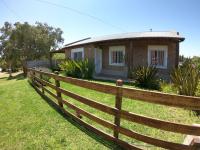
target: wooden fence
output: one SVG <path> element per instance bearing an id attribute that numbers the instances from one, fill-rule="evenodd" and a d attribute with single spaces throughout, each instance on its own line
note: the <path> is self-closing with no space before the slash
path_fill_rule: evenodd
<path id="1" fill-rule="evenodd" d="M 159 92 L 153 92 L 145 90 L 133 89 L 122 87 L 122 81 L 117 79 L 116 86 L 100 84 L 79 79 L 76 79 L 69 77 L 60 76 L 56 74 L 39 71 L 32 69 L 28 69 L 28 75 L 33 85 L 41 94 L 45 95 L 47 93 L 56 99 L 61 110 L 66 114 L 74 119 L 82 125 L 83 125 L 88 129 L 103 137 L 108 140 L 115 142 L 121 146 L 126 149 L 143 149 L 126 142 L 122 140 L 117 135 L 122 134 L 140 141 L 159 147 L 167 149 L 182 150 L 191 150 L 195 149 L 196 145 L 187 145 L 171 142 L 166 141 L 154 138 L 136 132 L 128 129 L 124 127 L 120 126 L 121 119 L 151 127 L 162 130 L 169 131 L 176 133 L 191 135 L 200 136 L 200 127 L 196 126 L 174 123 L 144 116 L 133 113 L 122 109 L 122 97 L 130 98 L 132 100 L 136 99 L 142 101 L 169 106 L 178 107 L 196 110 L 200 110 L 200 98 L 194 97 L 174 95 L 170 94 L 166 94 Z M 77 93 L 74 93 L 60 87 L 60 81 L 86 88 L 109 94 L 115 95 L 115 107 L 111 107 L 82 96 Z M 76 100 L 91 107 L 114 116 L 114 124 L 106 120 L 96 116 L 78 107 L 73 104 L 62 98 L 62 94 L 63 94 Z M 105 127 L 113 130 L 113 135 L 104 132 L 89 124 L 81 119 L 80 115 L 84 116 Z M 55 80 L 55 85 L 42 79 L 43 74 Z M 65 105 L 77 112 L 75 115 L 71 113 L 62 106 Z M 47 88 L 49 87 L 56 91 L 56 95 Z"/>
<path id="2" fill-rule="evenodd" d="M 26 63 L 26 67 L 29 68 L 58 68 L 58 65 L 65 59 L 56 59 L 58 60 L 53 59 L 52 61 L 51 59 L 51 63 L 49 60 L 37 60 L 27 61 Z"/>

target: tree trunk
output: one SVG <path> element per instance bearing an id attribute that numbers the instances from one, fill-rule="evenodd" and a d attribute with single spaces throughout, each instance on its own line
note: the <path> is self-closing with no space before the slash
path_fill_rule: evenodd
<path id="1" fill-rule="evenodd" d="M 25 78 L 27 75 L 27 64 L 25 63 L 27 63 L 25 59 L 22 63 L 23 69 L 23 73 Z"/>
<path id="2" fill-rule="evenodd" d="M 13 64 L 9 63 L 9 78 L 12 77 L 12 65 Z"/>
<path id="3" fill-rule="evenodd" d="M 51 52 L 49 56 L 50 68 L 53 69 L 52 58 L 53 54 Z"/>

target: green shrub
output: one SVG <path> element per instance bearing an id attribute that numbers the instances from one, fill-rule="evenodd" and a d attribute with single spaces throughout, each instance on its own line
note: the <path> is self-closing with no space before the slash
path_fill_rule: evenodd
<path id="1" fill-rule="evenodd" d="M 192 58 L 192 62 L 196 65 L 199 70 L 200 70 L 200 57 L 199 56 L 195 56 Z"/>
<path id="2" fill-rule="evenodd" d="M 159 90 L 160 88 L 159 80 L 157 79 L 157 75 L 158 69 L 152 66 L 147 67 L 145 66 L 140 66 L 136 68 L 135 68 L 133 72 L 132 73 L 133 77 L 135 80 L 136 85 L 142 88 L 152 89 Z"/>
<path id="3" fill-rule="evenodd" d="M 63 62 L 60 64 L 61 71 L 62 70 L 63 70 L 66 76 L 75 77 L 80 78 L 81 77 L 81 73 L 79 69 L 76 64 L 77 62 L 73 60 L 67 60 Z"/>
<path id="4" fill-rule="evenodd" d="M 84 60 L 76 60 L 78 61 L 72 60 L 66 60 L 66 61 L 61 63 L 60 66 L 61 70 L 63 70 L 66 76 L 68 76 L 78 78 L 91 79 L 93 75 L 94 71 L 94 62 L 91 60 L 86 59 Z"/>
<path id="5" fill-rule="evenodd" d="M 46 72 L 51 73 L 52 72 L 51 69 L 42 67 L 40 67 L 36 69 L 43 72 Z M 50 82 L 51 77 L 47 76 L 49 75 L 41 74 L 41 79 L 46 80 L 44 81 Z"/>
<path id="6" fill-rule="evenodd" d="M 179 94 L 183 95 L 194 96 L 196 93 L 200 77 L 199 71 L 198 69 L 193 63 L 191 59 L 187 59 L 183 64 L 176 69 L 173 70 L 171 74 L 171 79 L 173 83 L 173 84 L 178 90 Z"/>
<path id="7" fill-rule="evenodd" d="M 84 59 L 86 60 L 81 61 L 77 61 L 76 65 L 79 69 L 81 73 L 81 78 L 87 79 L 91 79 L 93 75 L 94 71 L 94 66 L 95 68 L 94 64 L 92 60 Z"/>
<path id="8" fill-rule="evenodd" d="M 200 80 L 197 88 L 196 96 L 199 96 L 200 98 Z"/>
<path id="9" fill-rule="evenodd" d="M 50 79 L 52 79 L 48 76 L 43 74 L 41 77 L 42 79 L 48 82 L 50 82 Z"/>

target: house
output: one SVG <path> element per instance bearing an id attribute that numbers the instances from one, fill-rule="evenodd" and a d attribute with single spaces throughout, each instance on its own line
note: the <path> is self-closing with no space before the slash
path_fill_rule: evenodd
<path id="1" fill-rule="evenodd" d="M 75 60 L 88 58 L 94 60 L 95 66 L 95 76 L 102 76 L 127 78 L 132 69 L 140 65 L 145 66 L 149 65 L 153 65 L 157 67 L 161 78 L 169 78 L 170 71 L 174 68 L 178 66 L 179 58 L 179 43 L 184 41 L 184 37 L 181 37 L 178 32 L 166 31 L 168 32 L 154 32 L 143 32 L 127 33 L 112 35 L 97 37 L 93 37 L 80 40 L 66 45 L 61 49 L 56 51 L 52 51 L 51 54 L 56 53 L 65 53 L 66 57 Z"/>

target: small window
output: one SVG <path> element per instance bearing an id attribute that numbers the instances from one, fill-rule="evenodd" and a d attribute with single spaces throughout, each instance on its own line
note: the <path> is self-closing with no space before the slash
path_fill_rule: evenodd
<path id="1" fill-rule="evenodd" d="M 124 65 L 124 61 L 125 47 L 123 46 L 113 46 L 109 48 L 109 64 L 112 65 L 117 65 L 122 66 Z"/>
<path id="2" fill-rule="evenodd" d="M 74 52 L 73 55 L 73 59 L 76 60 L 82 60 L 82 52 Z"/>
<path id="3" fill-rule="evenodd" d="M 84 57 L 84 49 L 82 48 L 75 48 L 77 49 L 72 49 L 71 52 L 71 59 L 76 60 L 82 60 Z"/>
<path id="4" fill-rule="evenodd" d="M 123 63 L 123 51 L 112 51 L 111 56 L 112 54 L 111 58 L 112 56 L 111 63 L 114 64 L 119 64 Z"/>
<path id="5" fill-rule="evenodd" d="M 148 51 L 148 64 L 154 66 L 158 68 L 167 68 L 167 46 L 149 46 Z"/>

